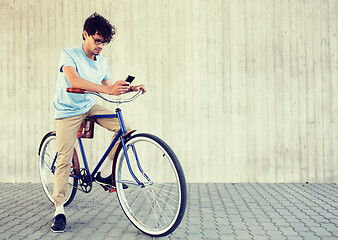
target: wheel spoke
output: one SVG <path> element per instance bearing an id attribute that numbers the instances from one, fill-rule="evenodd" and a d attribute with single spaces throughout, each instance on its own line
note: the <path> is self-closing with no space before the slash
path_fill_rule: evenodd
<path id="1" fill-rule="evenodd" d="M 177 196 L 180 194 L 172 192 L 171 192 L 168 190 L 167 190 L 154 186 L 151 187 L 161 190 L 163 192 L 171 193 L 172 194 Z M 173 186 L 168 184 L 167 184 L 169 186 Z M 165 184 L 160 184 L 163 185 Z"/>
<path id="2" fill-rule="evenodd" d="M 141 189 L 137 189 L 139 190 L 132 192 L 134 193 L 130 193 L 133 194 L 138 193 L 138 196 L 141 191 Z M 134 201 L 133 201 L 131 205 L 128 207 L 132 208 L 132 206 L 138 201 L 136 200 Z"/>
<path id="3" fill-rule="evenodd" d="M 145 192 L 144 190 L 143 192 L 149 204 L 148 206 L 150 206 L 153 213 L 155 217 L 155 219 L 158 219 L 157 216 L 155 209 L 153 205 L 150 201 L 146 193 Z M 158 221 L 157 223 L 156 221 L 156 227 L 157 225 Z M 162 226 L 161 227 L 162 229 Z"/>
<path id="4" fill-rule="evenodd" d="M 160 193 L 157 189 L 154 189 L 158 192 L 157 193 L 161 198 L 160 200 L 166 205 L 169 211 L 171 211 L 172 214 L 174 214 L 172 215 L 176 214 L 169 209 L 171 208 L 173 210 L 177 209 L 176 208 L 172 206 L 166 201 L 165 201 L 161 195 L 162 194 L 164 193 Z M 178 201 L 172 198 L 168 195 L 164 195 L 175 202 L 173 203 L 178 203 Z"/>
<path id="5" fill-rule="evenodd" d="M 157 205 L 159 209 L 162 216 L 163 216 L 163 220 L 164 220 L 166 225 L 168 224 L 165 218 L 166 216 L 167 218 L 170 222 L 170 219 L 163 209 L 161 207 L 158 200 L 156 200 L 155 196 L 156 198 L 156 196 L 151 188 L 149 191 L 148 189 L 148 191 L 152 197 L 154 201 Z M 159 220 L 160 222 L 160 217 Z"/>

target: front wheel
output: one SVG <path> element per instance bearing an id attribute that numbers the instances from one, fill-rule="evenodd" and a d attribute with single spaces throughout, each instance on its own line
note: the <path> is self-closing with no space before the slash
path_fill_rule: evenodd
<path id="1" fill-rule="evenodd" d="M 54 174 L 55 168 L 57 163 L 56 160 L 57 156 L 56 137 L 56 132 L 49 132 L 43 139 L 40 146 L 39 153 L 39 161 L 40 177 L 43 189 L 48 199 L 54 204 L 53 196 Z M 69 183 L 67 191 L 67 198 L 65 202 L 64 201 L 64 206 L 69 205 L 74 198 L 77 190 L 78 180 L 79 179 L 72 177 L 69 178 Z M 77 158 L 74 162 L 74 158 L 77 156 L 74 148 L 74 156 L 72 160 L 72 166 L 77 165 L 78 167 L 78 163 Z M 72 168 L 71 173 L 73 176 L 74 168 Z"/>
<path id="2" fill-rule="evenodd" d="M 164 236 L 173 232 L 179 225 L 184 215 L 187 199 L 187 194 L 186 183 L 183 171 L 178 159 L 170 147 L 162 140 L 155 136 L 148 134 L 137 134 L 128 139 L 125 143 L 130 164 L 128 164 L 123 149 L 118 150 L 117 157 L 113 167 L 113 172 L 116 185 L 117 194 L 121 207 L 128 218 L 136 228 L 145 233 L 152 236 Z M 127 189 L 123 189 L 123 183 L 128 185 Z M 139 184 L 135 179 L 139 179 Z"/>

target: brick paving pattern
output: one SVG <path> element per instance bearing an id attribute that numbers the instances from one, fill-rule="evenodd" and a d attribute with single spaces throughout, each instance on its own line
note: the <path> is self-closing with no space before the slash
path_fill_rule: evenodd
<path id="1" fill-rule="evenodd" d="M 188 202 L 185 216 L 181 224 L 174 233 L 160 239 L 183 239 L 194 240 L 203 239 L 210 240 L 217 239 L 246 240 L 250 239 L 257 240 L 269 239 L 274 240 L 285 239 L 290 240 L 297 239 L 317 239 L 338 240 L 338 187 L 334 184 L 267 184 L 249 183 L 245 184 L 215 183 L 207 184 L 188 184 Z M 40 185 L 27 183 L 20 184 L 0 183 L 0 239 L 93 239 L 97 240 L 104 239 L 151 239 L 153 238 L 139 232 L 128 220 L 120 207 L 115 193 L 106 193 L 99 185 L 94 185 L 92 193 L 86 194 L 79 191 L 72 203 L 66 209 L 67 223 L 66 232 L 57 234 L 50 231 L 51 223 L 54 212 L 54 207 L 47 199 Z"/>

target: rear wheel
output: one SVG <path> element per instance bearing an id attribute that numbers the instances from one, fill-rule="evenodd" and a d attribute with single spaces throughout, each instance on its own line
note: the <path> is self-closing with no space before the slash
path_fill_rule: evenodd
<path id="1" fill-rule="evenodd" d="M 39 159 L 40 177 L 43 189 L 48 199 L 54 204 L 53 195 L 54 175 L 54 171 L 57 163 L 56 160 L 57 155 L 56 136 L 56 132 L 49 132 L 44 138 L 41 143 L 39 153 Z M 69 177 L 69 183 L 67 193 L 67 198 L 63 206 L 69 205 L 74 198 L 77 190 L 78 179 L 73 177 Z M 74 162 L 74 157 L 76 156 L 76 152 L 74 148 L 74 156 L 72 160 L 72 165 L 73 167 L 75 163 L 78 167 L 78 162 Z M 74 173 L 74 169 L 72 166 L 71 170 L 70 174 L 73 175 Z"/>
<path id="2" fill-rule="evenodd" d="M 118 150 L 118 156 L 114 164 L 114 177 L 116 184 L 117 195 L 121 206 L 126 215 L 136 228 L 145 233 L 152 236 L 164 236 L 169 234 L 177 228 L 183 218 L 186 206 L 187 198 L 187 192 L 184 174 L 181 166 L 176 156 L 169 146 L 162 140 L 155 136 L 148 134 L 138 134 L 128 139 L 126 143 L 126 147 L 131 166 L 128 166 L 125 155 L 122 149 Z M 131 168 L 136 177 L 141 182 L 140 186 L 131 174 L 128 168 Z M 123 183 L 128 185 L 128 189 L 123 189 Z"/>

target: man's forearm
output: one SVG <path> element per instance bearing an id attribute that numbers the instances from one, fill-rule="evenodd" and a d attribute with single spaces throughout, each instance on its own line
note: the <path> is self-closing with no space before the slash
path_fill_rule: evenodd
<path id="1" fill-rule="evenodd" d="M 72 88 L 77 88 L 84 89 L 88 91 L 98 92 L 103 93 L 108 93 L 108 90 L 107 85 L 96 84 L 87 80 L 78 77 L 76 78 L 72 78 L 72 80 L 70 82 Z"/>

